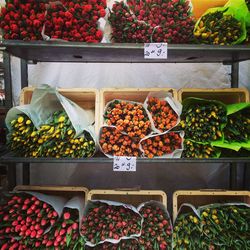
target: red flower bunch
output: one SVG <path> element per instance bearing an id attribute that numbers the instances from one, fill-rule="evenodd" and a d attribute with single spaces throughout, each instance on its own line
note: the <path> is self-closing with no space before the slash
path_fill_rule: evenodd
<path id="1" fill-rule="evenodd" d="M 0 207 L 0 219 L 1 223 L 0 234 L 0 240 L 5 240 L 6 241 L 2 249 L 10 249 L 10 245 L 15 249 L 23 249 L 21 248 L 14 248 L 12 245 L 14 244 L 19 246 L 19 244 L 25 248 L 24 244 L 25 245 L 30 247 L 32 246 L 36 246 L 36 242 L 41 238 L 45 230 L 51 226 L 54 225 L 58 217 L 57 213 L 51 206 L 44 202 L 31 195 L 22 193 L 13 195 L 7 198 L 6 202 Z M 20 242 L 15 241 L 15 237 L 21 237 Z"/>
<path id="2" fill-rule="evenodd" d="M 128 7 L 123 3 L 117 3 L 113 5 L 112 11 L 109 20 L 112 27 L 112 37 L 115 42 L 149 42 L 151 41 L 156 42 L 179 43 L 187 43 L 191 42 L 193 30 L 195 22 L 190 13 L 190 9 L 188 1 L 182 0 L 143 0 L 139 1 L 135 0 L 128 0 Z M 134 34 L 135 30 L 137 34 Z M 122 34 L 122 36 L 118 35 Z"/>
<path id="3" fill-rule="evenodd" d="M 108 154 L 114 156 L 133 156 L 137 157 L 141 155 L 139 148 L 139 139 L 137 138 L 131 138 L 130 136 L 122 134 L 121 132 L 114 127 L 103 127 L 102 130 L 99 141 L 102 151 L 106 154 Z"/>
<path id="4" fill-rule="evenodd" d="M 79 213 L 77 209 L 73 209 L 65 208 L 62 215 L 59 220 L 55 223 L 49 232 L 43 236 L 39 242 L 37 242 L 35 246 L 41 248 L 41 249 L 45 249 L 50 247 L 57 250 L 70 249 L 82 249 L 84 244 L 84 241 L 79 232 Z"/>
<path id="5" fill-rule="evenodd" d="M 49 36 L 54 39 L 61 39 L 70 41 L 93 42 L 100 42 L 103 35 L 101 30 L 98 30 L 97 22 L 100 17 L 104 17 L 106 13 L 104 9 L 106 6 L 103 0 L 98 5 L 96 0 L 82 1 L 78 0 L 76 1 L 62 1 L 62 4 L 50 3 L 47 12 L 45 26 L 45 34 Z"/>
<path id="6" fill-rule="evenodd" d="M 147 108 L 151 114 L 154 122 L 155 127 L 159 130 L 159 131 L 164 132 L 172 128 L 177 124 L 178 116 L 168 103 L 168 102 L 164 100 L 160 100 L 159 98 L 153 97 L 149 97 L 147 103 L 148 107 Z"/>
<path id="7" fill-rule="evenodd" d="M 130 12 L 129 7 L 123 2 L 117 2 L 113 5 L 112 12 L 110 13 L 109 22 L 111 23 L 112 27 L 112 39 L 116 42 L 120 42 L 120 43 L 124 42 L 128 43 L 132 42 L 141 43 L 146 42 L 150 42 L 150 38 L 152 34 L 153 30 L 154 29 L 144 22 L 140 22 L 134 18 L 134 17 Z"/>
<path id="8" fill-rule="evenodd" d="M 162 156 L 165 154 L 169 154 L 176 150 L 177 149 L 181 149 L 182 147 L 182 139 L 179 133 L 175 132 L 170 132 L 168 133 L 167 133 L 151 137 L 142 141 L 141 144 L 145 154 L 148 158 L 152 158 L 156 156 Z"/>
<path id="9" fill-rule="evenodd" d="M 95 202 L 88 212 L 86 216 L 84 216 L 82 222 L 81 233 L 88 242 L 89 240 L 92 244 L 96 244 L 107 239 L 111 239 L 118 240 L 122 237 L 134 235 L 140 233 L 141 224 L 141 219 L 140 215 L 136 213 L 132 210 L 121 206 L 115 206 L 104 203 L 99 202 Z"/>
<path id="10" fill-rule="evenodd" d="M 25 1 L 18 0 L 8 1 L 5 7 L 1 7 L 0 20 L 0 26 L 4 32 L 3 39 L 30 40 L 41 40 L 42 38 L 41 33 L 42 29 L 45 19 L 45 2 L 33 0 Z"/>
<path id="11" fill-rule="evenodd" d="M 139 236 L 139 241 L 141 248 L 146 250 L 155 249 L 165 250 L 166 249 L 171 249 L 172 227 L 169 219 L 165 212 L 160 208 L 157 206 L 147 205 L 143 207 L 142 207 L 139 212 L 141 213 L 144 219 L 142 227 L 142 233 L 140 237 Z"/>
<path id="12" fill-rule="evenodd" d="M 6 6 L 1 9 L 0 20 L 0 26 L 4 32 L 4 39 L 35 40 L 42 40 L 41 32 L 45 24 L 45 34 L 55 39 L 62 39 L 72 41 L 95 42 L 100 42 L 103 36 L 102 31 L 98 30 L 97 21 L 100 17 L 104 17 L 105 15 L 106 2 L 103 0 L 100 1 L 94 0 L 81 1 L 81 0 L 70 1 L 62 0 L 61 4 L 57 2 L 51 2 L 48 0 L 41 1 L 31 0 L 26 1 L 16 0 L 11 0 Z M 46 9 L 47 11 L 47 15 L 45 15 Z"/>

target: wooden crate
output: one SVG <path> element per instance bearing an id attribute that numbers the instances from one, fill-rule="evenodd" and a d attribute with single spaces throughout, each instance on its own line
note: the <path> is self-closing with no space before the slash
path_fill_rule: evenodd
<path id="1" fill-rule="evenodd" d="M 185 99 L 189 97 L 193 97 L 206 99 L 211 100 L 217 100 L 222 102 L 226 104 L 231 104 L 243 102 L 249 102 L 249 93 L 247 89 L 245 88 L 235 88 L 215 89 L 209 89 L 199 88 L 201 89 L 193 88 L 183 88 L 178 91 L 178 100 L 181 102 Z"/>
<path id="2" fill-rule="evenodd" d="M 151 92 L 167 91 L 171 93 L 176 100 L 177 98 L 177 92 L 175 89 L 169 88 L 104 88 L 100 90 L 100 125 L 101 127 L 104 123 L 103 115 L 104 113 L 104 109 L 107 103 L 115 99 L 119 99 L 132 101 L 139 102 L 143 103 L 150 91 Z"/>
<path id="3" fill-rule="evenodd" d="M 13 191 L 30 191 L 37 192 L 50 195 L 60 196 L 64 197 L 68 199 L 72 198 L 75 196 L 81 196 L 85 202 L 86 203 L 89 190 L 85 187 L 67 186 L 35 186 L 29 185 L 31 186 L 25 185 L 18 185 L 20 186 L 16 186 Z"/>
<path id="4" fill-rule="evenodd" d="M 215 190 L 200 190 L 196 191 L 192 190 L 182 190 L 174 192 L 173 197 L 173 220 L 175 220 L 179 209 L 182 204 L 184 203 L 188 203 L 194 205 L 195 207 L 216 203 L 240 202 L 250 204 L 250 191 L 237 191 Z"/>
<path id="5" fill-rule="evenodd" d="M 95 89 L 89 88 L 74 88 L 72 89 L 58 89 L 59 93 L 74 102 L 82 108 L 86 110 L 93 110 L 95 114 L 95 130 L 96 134 L 98 134 L 99 126 L 99 91 Z M 35 88 L 33 87 L 26 87 L 22 89 L 20 96 L 20 105 L 29 104 L 31 101 L 32 95 Z"/>
<path id="6" fill-rule="evenodd" d="M 137 207 L 139 204 L 152 200 L 157 201 L 163 203 L 167 208 L 167 197 L 166 193 L 160 190 L 140 190 L 136 191 L 128 190 L 105 190 L 107 189 L 100 190 L 94 189 L 89 191 L 88 195 L 87 200 L 108 200 L 125 203 L 127 204 L 131 204 Z"/>

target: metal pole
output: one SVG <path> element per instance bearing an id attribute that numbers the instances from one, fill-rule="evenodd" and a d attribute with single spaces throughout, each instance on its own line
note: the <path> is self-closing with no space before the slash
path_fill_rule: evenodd
<path id="1" fill-rule="evenodd" d="M 8 166 L 7 178 L 8 180 L 8 190 L 13 190 L 13 189 L 16 185 L 16 164 L 14 163 L 9 163 Z"/>
<path id="2" fill-rule="evenodd" d="M 22 181 L 23 185 L 29 185 L 30 183 L 30 163 L 22 163 Z"/>
<path id="3" fill-rule="evenodd" d="M 248 163 L 246 163 L 244 167 L 243 176 L 243 186 L 244 190 L 249 190 L 250 188 L 250 164 Z"/>
<path id="4" fill-rule="evenodd" d="M 20 59 L 21 75 L 21 86 L 22 90 L 23 88 L 28 86 L 28 65 L 26 60 L 24 59 Z M 30 183 L 30 164 L 28 163 L 22 163 L 22 181 L 23 185 L 29 185 Z"/>
<path id="5" fill-rule="evenodd" d="M 5 95 L 5 105 L 7 109 L 9 109 L 13 106 L 12 87 L 11 70 L 11 62 L 10 55 L 6 52 L 4 50 L 3 55 L 3 59 L 4 73 L 4 77 Z"/>
<path id="6" fill-rule="evenodd" d="M 234 88 L 238 88 L 239 82 L 239 62 L 233 62 L 231 66 L 231 87 Z M 238 164 L 236 163 L 231 163 L 230 166 L 230 189 L 233 189 L 231 190 L 237 189 L 237 170 Z"/>
<path id="7" fill-rule="evenodd" d="M 4 72 L 4 76 L 5 96 L 5 105 L 7 109 L 10 109 L 13 105 L 12 85 L 11 68 L 11 58 L 9 53 L 5 51 L 3 51 L 3 60 Z M 16 183 L 16 165 L 11 163 L 7 164 L 7 175 L 8 185 L 8 189 L 11 190 L 15 187 Z"/>
<path id="8" fill-rule="evenodd" d="M 28 86 L 28 65 L 26 60 L 24 59 L 20 59 L 21 65 L 21 86 L 22 90 L 23 88 Z"/>
<path id="9" fill-rule="evenodd" d="M 234 62 L 233 64 L 232 62 L 231 69 L 231 87 L 234 88 L 238 88 L 239 82 L 239 62 Z"/>

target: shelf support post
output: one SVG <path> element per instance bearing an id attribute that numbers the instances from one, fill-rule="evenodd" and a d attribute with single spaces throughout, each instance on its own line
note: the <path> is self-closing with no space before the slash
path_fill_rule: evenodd
<path id="1" fill-rule="evenodd" d="M 233 62 L 231 65 L 231 88 L 238 88 L 239 82 L 239 62 Z"/>
<path id="2" fill-rule="evenodd" d="M 13 189 L 16 185 L 16 164 L 14 163 L 9 163 L 7 167 L 8 169 L 6 170 L 8 170 L 7 174 L 8 186 L 8 190 L 12 191 Z"/>
<path id="3" fill-rule="evenodd" d="M 243 173 L 243 186 L 244 190 L 249 190 L 250 188 L 250 163 L 245 163 Z"/>
<path id="4" fill-rule="evenodd" d="M 11 60 L 10 55 L 9 53 L 4 51 L 3 54 L 3 59 L 4 73 L 4 77 L 5 95 L 5 105 L 7 109 L 10 109 L 13 105 L 12 88 L 11 71 Z"/>
<path id="5" fill-rule="evenodd" d="M 24 59 L 20 59 L 21 75 L 21 89 L 28 86 L 28 65 L 27 60 Z M 22 163 L 22 181 L 23 185 L 29 185 L 30 183 L 30 164 L 28 163 Z"/>
<path id="6" fill-rule="evenodd" d="M 21 67 L 21 86 L 22 90 L 23 88 L 28 86 L 28 65 L 26 60 L 24 59 L 20 59 Z"/>
<path id="7" fill-rule="evenodd" d="M 233 62 L 231 65 L 231 88 L 238 88 L 239 84 L 239 62 Z M 231 163 L 230 166 L 230 189 L 234 190 L 237 189 L 237 172 L 238 164 L 236 163 Z"/>
<path id="8" fill-rule="evenodd" d="M 5 105 L 7 109 L 10 109 L 13 105 L 13 99 L 12 86 L 11 67 L 11 58 L 9 53 L 5 51 L 3 51 L 3 60 L 4 72 L 4 76 L 5 96 Z M 11 190 L 15 187 L 16 183 L 16 164 L 14 163 L 11 163 L 7 164 L 7 174 L 8 186 L 8 190 Z"/>

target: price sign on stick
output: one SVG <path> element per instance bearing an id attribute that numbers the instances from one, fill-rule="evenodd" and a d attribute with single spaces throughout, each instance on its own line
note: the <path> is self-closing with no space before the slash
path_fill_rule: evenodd
<path id="1" fill-rule="evenodd" d="M 167 49 L 167 43 L 145 43 L 144 46 L 144 58 L 147 59 L 167 59 L 167 54 L 168 56 Z"/>
<path id="2" fill-rule="evenodd" d="M 135 172 L 136 170 L 136 157 L 132 157 L 118 156 L 114 156 L 113 167 L 113 171 L 131 172 Z"/>

